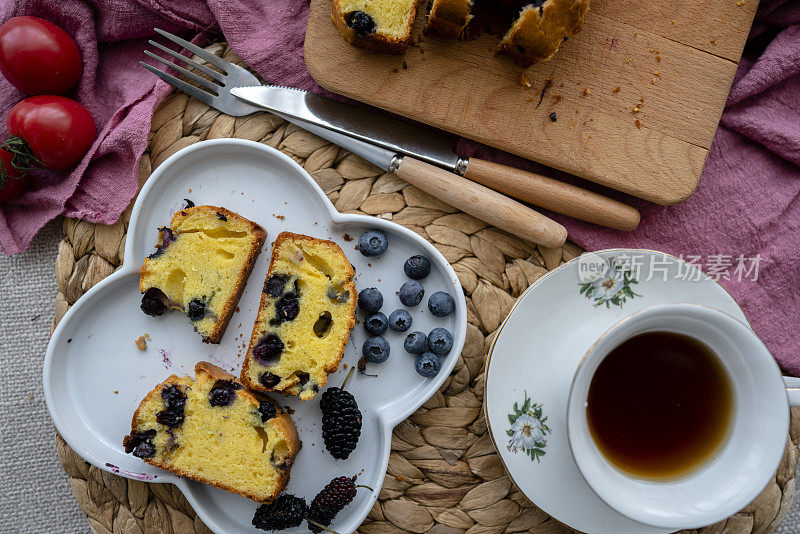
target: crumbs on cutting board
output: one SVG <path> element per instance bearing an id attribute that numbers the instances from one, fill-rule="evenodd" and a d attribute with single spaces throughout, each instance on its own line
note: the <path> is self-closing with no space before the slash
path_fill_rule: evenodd
<path id="1" fill-rule="evenodd" d="M 526 88 L 528 88 L 533 87 L 526 76 L 524 71 L 520 71 L 518 77 L 518 81 L 520 85 Z"/>

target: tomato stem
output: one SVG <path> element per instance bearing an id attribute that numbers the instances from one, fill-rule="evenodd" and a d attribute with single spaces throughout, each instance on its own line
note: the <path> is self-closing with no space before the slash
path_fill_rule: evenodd
<path id="1" fill-rule="evenodd" d="M 39 169 L 45 169 L 44 165 L 39 159 L 34 156 L 30 147 L 24 140 L 16 136 L 11 136 L 0 144 L 0 149 L 4 149 L 12 154 L 11 165 L 19 174 L 19 176 L 13 176 L 5 170 L 5 165 L 0 160 L 0 187 L 4 187 L 6 179 L 22 179 L 29 171 Z"/>

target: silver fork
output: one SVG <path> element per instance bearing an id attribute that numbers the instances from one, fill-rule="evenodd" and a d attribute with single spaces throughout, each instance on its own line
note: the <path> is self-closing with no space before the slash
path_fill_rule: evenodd
<path id="1" fill-rule="evenodd" d="M 231 94 L 230 88 L 236 87 L 261 85 L 260 81 L 251 73 L 245 69 L 221 58 L 206 50 L 164 30 L 153 28 L 157 33 L 191 52 L 222 72 L 212 69 L 153 40 L 148 41 L 150 45 L 198 71 L 212 78 L 212 81 L 148 50 L 143 51 L 147 56 L 182 74 L 187 78 L 199 83 L 203 88 L 198 87 L 142 61 L 138 63 L 165 81 L 194 97 L 198 100 L 231 116 L 243 116 L 264 110 L 246 103 Z"/>

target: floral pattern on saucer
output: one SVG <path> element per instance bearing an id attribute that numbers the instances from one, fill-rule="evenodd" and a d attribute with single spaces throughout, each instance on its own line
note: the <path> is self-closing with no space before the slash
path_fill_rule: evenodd
<path id="1" fill-rule="evenodd" d="M 551 432 L 550 428 L 545 424 L 548 418 L 544 416 L 541 404 L 533 404 L 525 391 L 524 402 L 520 408 L 515 401 L 512 413 L 507 414 L 511 427 L 506 431 L 509 438 L 508 450 L 515 453 L 521 450 L 533 460 L 540 461 L 540 457 L 545 455 L 545 448 L 547 444 L 546 435 Z"/>
<path id="2" fill-rule="evenodd" d="M 639 283 L 629 264 L 617 261 L 616 257 L 610 257 L 606 260 L 608 266 L 604 274 L 595 280 L 579 283 L 580 294 L 593 301 L 595 307 L 605 305 L 608 309 L 612 305 L 621 307 L 628 299 L 642 296 L 632 290 L 631 286 Z"/>

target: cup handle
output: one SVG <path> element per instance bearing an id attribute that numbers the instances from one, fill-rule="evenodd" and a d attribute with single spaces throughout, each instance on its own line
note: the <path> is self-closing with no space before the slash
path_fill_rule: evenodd
<path id="1" fill-rule="evenodd" d="M 790 377 L 784 376 L 783 378 L 785 385 L 787 393 L 790 406 L 797 407 L 795 406 L 800 406 L 800 378 Z"/>

